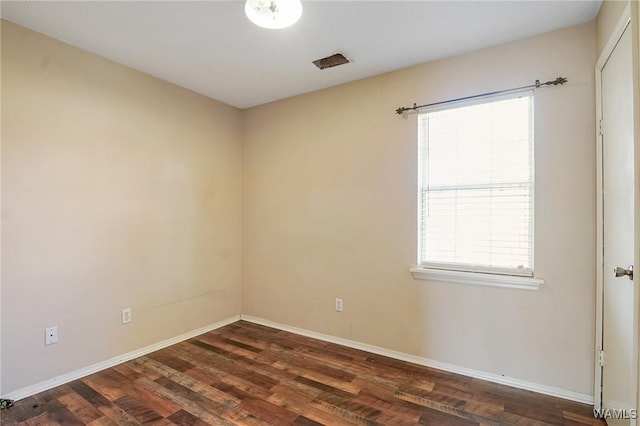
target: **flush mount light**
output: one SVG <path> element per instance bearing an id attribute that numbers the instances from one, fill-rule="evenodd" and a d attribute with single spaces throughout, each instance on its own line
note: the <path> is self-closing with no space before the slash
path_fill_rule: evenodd
<path id="1" fill-rule="evenodd" d="M 302 12 L 302 6 L 300 0 L 247 0 L 245 4 L 245 13 L 251 22 L 261 27 L 269 29 L 281 29 L 292 25 L 300 19 Z"/>

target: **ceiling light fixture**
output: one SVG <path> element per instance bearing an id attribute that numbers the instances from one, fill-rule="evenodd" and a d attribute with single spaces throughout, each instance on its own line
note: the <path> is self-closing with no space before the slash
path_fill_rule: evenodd
<path id="1" fill-rule="evenodd" d="M 302 5 L 300 0 L 247 0 L 245 4 L 245 13 L 251 22 L 261 27 L 269 29 L 279 29 L 291 26 L 298 21 L 302 13 Z"/>

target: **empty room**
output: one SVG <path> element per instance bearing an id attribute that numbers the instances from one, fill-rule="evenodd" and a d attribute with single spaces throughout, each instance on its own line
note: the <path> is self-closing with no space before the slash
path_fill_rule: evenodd
<path id="1" fill-rule="evenodd" d="M 640 22 L 638 0 L 513 1 L 319 1 L 307 0 L 159 1 L 1 1 L 1 130 L 0 425 L 636 425 L 640 395 L 640 293 L 633 272 L 640 259 Z"/>

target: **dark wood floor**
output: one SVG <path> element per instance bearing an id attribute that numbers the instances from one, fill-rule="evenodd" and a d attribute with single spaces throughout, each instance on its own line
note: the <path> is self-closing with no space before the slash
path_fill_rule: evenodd
<path id="1" fill-rule="evenodd" d="M 590 406 L 431 369 L 241 321 L 220 329 L 17 402 L 13 408 L 0 412 L 2 425 L 116 425 L 152 424 L 157 425 L 339 425 L 343 424 L 392 425 L 604 425 L 594 418 Z"/>

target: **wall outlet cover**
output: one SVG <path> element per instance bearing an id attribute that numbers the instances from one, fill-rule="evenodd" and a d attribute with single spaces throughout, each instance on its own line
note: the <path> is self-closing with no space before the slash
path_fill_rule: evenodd
<path id="1" fill-rule="evenodd" d="M 58 330 L 57 326 L 53 326 L 55 327 L 49 327 L 45 329 L 45 345 L 49 345 L 54 344 L 58 342 Z"/>
<path id="2" fill-rule="evenodd" d="M 126 324 L 131 322 L 132 321 L 132 317 L 131 308 L 126 308 L 122 310 L 122 324 Z"/>

